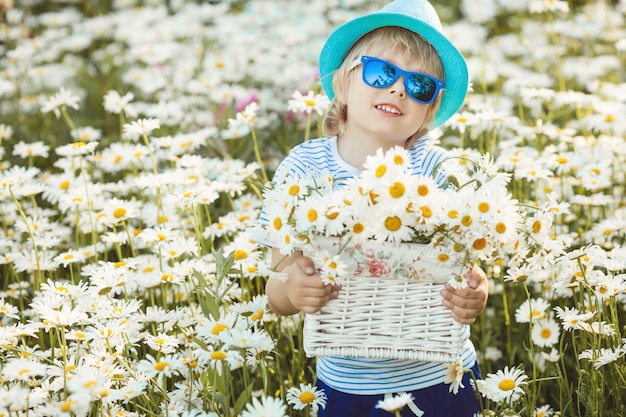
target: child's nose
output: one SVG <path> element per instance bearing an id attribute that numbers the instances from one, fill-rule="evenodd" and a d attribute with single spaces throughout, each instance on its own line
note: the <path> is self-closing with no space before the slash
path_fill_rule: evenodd
<path id="1" fill-rule="evenodd" d="M 390 93 L 393 94 L 399 94 L 403 98 L 406 94 L 406 89 L 404 81 L 404 76 L 400 75 L 396 80 L 390 87 Z"/>

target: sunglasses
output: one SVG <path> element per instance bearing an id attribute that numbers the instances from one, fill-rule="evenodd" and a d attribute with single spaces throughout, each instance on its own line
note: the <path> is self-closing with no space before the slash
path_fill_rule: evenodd
<path id="1" fill-rule="evenodd" d="M 406 71 L 384 60 L 369 56 L 361 56 L 352 63 L 350 71 L 361 63 L 363 64 L 362 75 L 363 81 L 368 85 L 375 88 L 387 88 L 394 84 L 400 76 L 404 76 L 404 86 L 409 96 L 418 103 L 429 104 L 437 97 L 437 93 L 444 87 L 444 83 L 440 80 L 429 75 L 417 72 Z"/>

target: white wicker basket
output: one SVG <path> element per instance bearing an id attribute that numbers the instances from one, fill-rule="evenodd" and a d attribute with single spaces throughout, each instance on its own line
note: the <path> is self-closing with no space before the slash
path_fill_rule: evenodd
<path id="1" fill-rule="evenodd" d="M 349 276 L 342 276 L 340 280 L 342 287 L 338 298 L 329 302 L 317 314 L 306 314 L 304 329 L 304 348 L 307 356 L 332 356 L 374 358 L 388 358 L 443 362 L 456 362 L 461 347 L 463 326 L 452 319 L 450 310 L 442 306 L 441 290 L 449 279 L 460 272 L 461 257 L 446 267 L 430 263 L 424 253 L 430 251 L 426 245 L 406 244 L 401 246 L 381 247 L 379 243 L 373 246 L 345 252 L 348 263 Z M 383 276 L 370 276 L 372 271 L 363 267 L 363 254 L 378 264 L 392 258 L 393 267 L 375 269 L 387 271 Z M 396 278 L 398 269 L 403 272 L 404 277 Z M 404 258 L 405 262 L 396 262 L 400 258 Z M 328 241 L 323 244 L 328 249 Z"/>

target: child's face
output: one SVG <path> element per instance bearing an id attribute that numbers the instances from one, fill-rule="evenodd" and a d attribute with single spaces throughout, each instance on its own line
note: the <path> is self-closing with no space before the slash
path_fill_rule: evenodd
<path id="1" fill-rule="evenodd" d="M 399 77 L 389 88 L 376 88 L 366 85 L 362 78 L 363 64 L 354 68 L 348 88 L 342 98 L 348 109 L 344 140 L 354 140 L 364 145 L 371 143 L 374 148 L 381 147 L 385 149 L 398 145 L 403 146 L 409 137 L 423 127 L 428 105 L 416 102 L 408 96 L 404 83 L 404 76 Z M 407 71 L 428 72 L 421 68 L 419 62 L 409 62 L 403 54 L 389 51 L 374 56 L 391 63 Z"/>

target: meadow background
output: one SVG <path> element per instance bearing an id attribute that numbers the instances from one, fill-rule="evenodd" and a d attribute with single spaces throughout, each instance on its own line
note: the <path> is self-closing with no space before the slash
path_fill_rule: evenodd
<path id="1" fill-rule="evenodd" d="M 262 202 L 261 189 L 289 148 L 320 133 L 318 125 L 325 105 L 318 78 L 317 56 L 328 33 L 347 19 L 379 8 L 386 2 L 358 0 L 92 1 L 0 0 L 0 416 L 302 416 L 314 413 L 321 399 L 315 388 L 314 361 L 302 351 L 301 316 L 277 317 L 270 312 L 263 295 L 267 250 L 250 240 L 247 229 L 255 224 Z M 471 329 L 485 382 L 480 394 L 485 416 L 626 416 L 626 247 L 626 83 L 625 1 L 465 0 L 458 2 L 434 1 L 447 33 L 467 58 L 473 87 L 459 113 L 433 134 L 453 155 L 477 159 L 482 152 L 493 155 L 501 171 L 511 173 L 510 191 L 522 205 L 536 211 L 530 229 L 540 251 L 520 246 L 514 268 L 507 258 L 482 265 L 492 283 L 488 307 Z"/>

